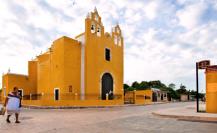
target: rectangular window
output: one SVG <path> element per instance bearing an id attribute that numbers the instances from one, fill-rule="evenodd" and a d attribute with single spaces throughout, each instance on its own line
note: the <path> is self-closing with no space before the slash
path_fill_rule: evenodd
<path id="1" fill-rule="evenodd" d="M 55 88 L 54 91 L 54 100 L 59 100 L 59 88 Z"/>
<path id="2" fill-rule="evenodd" d="M 106 61 L 110 61 L 110 49 L 106 48 L 105 51 L 105 57 Z"/>
<path id="3" fill-rule="evenodd" d="M 70 84 L 69 88 L 69 92 L 72 92 L 72 86 Z"/>

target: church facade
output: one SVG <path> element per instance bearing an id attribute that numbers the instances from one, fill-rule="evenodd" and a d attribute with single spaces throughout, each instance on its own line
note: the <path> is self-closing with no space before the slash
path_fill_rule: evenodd
<path id="1" fill-rule="evenodd" d="M 20 89 L 20 92 L 24 99 L 34 101 L 34 100 L 67 101 L 79 100 L 84 101 L 92 100 L 103 101 L 110 101 L 117 100 L 123 101 L 123 54 L 124 42 L 121 30 L 118 24 L 114 28 L 113 26 L 111 33 L 104 32 L 104 27 L 100 17 L 96 9 L 92 12 L 89 12 L 85 20 L 85 31 L 73 39 L 69 37 L 64 36 L 54 41 L 50 48 L 46 52 L 41 54 L 34 59 L 28 62 L 28 75 L 24 75 L 9 73 L 3 75 L 2 80 L 2 94 L 3 100 L 7 94 L 16 86 Z"/>

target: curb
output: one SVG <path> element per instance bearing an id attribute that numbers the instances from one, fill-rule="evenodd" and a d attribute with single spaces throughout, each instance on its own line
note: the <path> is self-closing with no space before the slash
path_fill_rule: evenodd
<path id="1" fill-rule="evenodd" d="M 109 108 L 122 107 L 137 106 L 146 106 L 144 105 L 118 105 L 114 106 L 116 105 L 110 106 L 35 106 L 23 105 L 22 107 L 25 109 L 83 109 L 98 108 Z"/>
<path id="2" fill-rule="evenodd" d="M 143 104 L 127 104 L 119 105 L 103 106 L 42 106 L 26 105 L 22 105 L 22 108 L 27 109 L 81 109 L 96 108 L 110 108 L 121 107 L 140 106 L 156 105 L 161 104 L 166 104 L 169 102 L 159 102 L 159 103 Z"/>
<path id="3" fill-rule="evenodd" d="M 154 112 L 152 112 L 153 115 L 162 117 L 167 118 L 174 118 L 180 120 L 190 121 L 203 122 L 210 122 L 217 123 L 217 117 L 207 117 L 195 116 L 191 116 L 177 115 L 172 115 L 162 114 Z"/>
<path id="4" fill-rule="evenodd" d="M 94 108 L 107 108 L 120 107 L 124 107 L 119 105 L 120 106 L 35 106 L 23 105 L 22 108 L 27 109 L 79 109 Z"/>

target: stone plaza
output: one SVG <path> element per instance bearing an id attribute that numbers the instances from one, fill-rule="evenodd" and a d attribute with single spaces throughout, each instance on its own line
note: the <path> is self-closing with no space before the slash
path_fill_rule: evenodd
<path id="1" fill-rule="evenodd" d="M 185 132 L 194 133 L 216 133 L 217 129 L 217 123 L 213 122 L 188 121 L 170 118 L 166 118 L 157 116 L 152 114 L 155 111 L 163 110 L 168 109 L 174 109 L 186 106 L 192 106 L 196 104 L 193 102 L 180 102 L 176 103 L 172 103 L 156 104 L 141 106 L 135 106 L 129 105 L 116 107 L 98 108 L 92 108 L 70 109 L 22 109 L 20 120 L 21 120 L 21 124 L 14 124 L 14 115 L 11 119 L 12 123 L 7 124 L 5 120 L 5 116 L 0 116 L 0 132 L 3 133 L 27 133 L 25 132 L 32 133 L 79 133 L 112 133 L 110 132 L 119 133 L 148 133 L 152 132 L 161 133 L 187 133 Z"/>

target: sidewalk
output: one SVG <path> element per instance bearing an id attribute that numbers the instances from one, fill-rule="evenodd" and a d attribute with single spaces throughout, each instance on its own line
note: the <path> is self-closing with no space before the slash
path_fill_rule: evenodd
<path id="1" fill-rule="evenodd" d="M 178 108 L 173 108 L 161 110 L 156 111 L 152 112 L 153 115 L 169 118 L 174 118 L 180 120 L 192 121 L 205 122 L 212 122 L 217 123 L 217 114 L 211 113 L 206 113 L 202 112 L 198 113 L 196 111 L 196 107 L 191 105 L 191 106 L 180 107 Z M 204 109 L 205 108 L 204 105 L 199 108 L 202 109 L 200 108 Z"/>
<path id="2" fill-rule="evenodd" d="M 141 104 L 129 104 L 117 105 L 101 106 L 42 106 L 26 105 L 22 105 L 22 108 L 27 109 L 79 109 L 94 108 L 110 108 L 121 107 L 136 106 L 144 106 L 151 105 L 166 104 L 170 102 L 151 102 L 153 103 Z M 1 109 L 2 105 L 0 102 L 0 107 Z"/>

